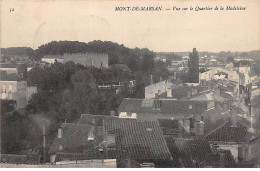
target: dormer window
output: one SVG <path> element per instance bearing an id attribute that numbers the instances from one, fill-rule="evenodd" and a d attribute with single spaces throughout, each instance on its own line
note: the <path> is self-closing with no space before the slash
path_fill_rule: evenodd
<path id="1" fill-rule="evenodd" d="M 95 136 L 94 134 L 95 126 L 95 120 L 93 119 L 91 123 L 91 128 L 88 134 L 88 139 L 89 141 L 94 140 Z"/>
<path id="2" fill-rule="evenodd" d="M 106 142 L 107 148 L 111 149 L 116 148 L 116 142 L 115 135 L 113 131 L 108 131 L 106 137 Z"/>
<path id="3" fill-rule="evenodd" d="M 90 141 L 94 140 L 94 135 L 93 131 L 90 131 L 88 135 L 88 141 Z"/>
<path id="4" fill-rule="evenodd" d="M 146 131 L 151 132 L 152 130 L 152 128 L 146 128 Z"/>
<path id="5" fill-rule="evenodd" d="M 62 151 L 63 150 L 63 146 L 61 145 L 59 145 L 59 151 Z"/>

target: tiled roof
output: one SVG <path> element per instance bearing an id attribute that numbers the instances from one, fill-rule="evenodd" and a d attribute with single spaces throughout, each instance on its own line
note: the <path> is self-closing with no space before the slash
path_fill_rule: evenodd
<path id="1" fill-rule="evenodd" d="M 84 151 L 88 154 L 90 158 L 96 158 L 97 154 L 96 155 L 97 152 L 95 147 L 103 140 L 102 134 L 102 130 L 100 130 L 96 129 L 94 133 L 95 135 L 95 140 L 88 140 L 88 135 L 91 129 L 91 125 L 83 124 L 69 123 L 65 123 L 61 125 L 63 132 L 62 134 L 62 138 L 60 138 L 56 137 L 53 142 L 49 150 L 49 154 L 62 152 L 63 153 L 81 153 Z M 62 146 L 62 150 L 59 150 L 60 146 Z"/>
<path id="2" fill-rule="evenodd" d="M 172 129 L 178 129 L 178 120 L 163 119 L 158 119 L 158 120 L 160 127 L 162 127 Z"/>
<path id="3" fill-rule="evenodd" d="M 255 97 L 254 97 L 252 101 L 251 102 L 253 107 L 258 108 L 260 107 L 259 103 L 260 105 L 260 95 L 259 95 Z"/>
<path id="4" fill-rule="evenodd" d="M 124 98 L 121 103 L 119 107 L 119 112 L 140 113 L 153 113 L 168 114 L 179 115 L 185 117 L 192 115 L 192 114 L 199 115 L 208 109 L 207 108 L 208 101 L 194 101 L 186 100 L 184 101 L 168 99 L 159 99 L 158 102 L 162 101 L 161 102 L 161 105 L 160 110 L 155 110 L 155 104 L 153 104 L 157 101 L 154 99 L 140 99 L 128 98 Z M 150 102 L 149 103 L 151 104 L 149 105 L 142 105 L 146 103 Z M 191 110 L 190 106 L 191 107 L 193 108 Z"/>
<path id="5" fill-rule="evenodd" d="M 225 122 L 217 128 L 205 136 L 206 137 L 208 141 L 214 141 L 231 142 L 246 142 L 249 134 L 248 129 L 248 128 L 244 126 L 240 123 L 238 122 L 236 127 L 232 127 L 231 121 L 229 118 L 229 120 Z"/>
<path id="6" fill-rule="evenodd" d="M 95 120 L 96 127 L 97 126 L 103 126 L 103 120 L 106 119 L 112 119 L 114 118 L 115 119 L 119 117 L 114 117 L 103 115 L 94 115 L 86 114 L 82 114 L 80 118 L 77 123 L 80 124 L 92 124 L 92 121 Z"/>
<path id="7" fill-rule="evenodd" d="M 202 138 L 198 139 L 190 139 L 178 138 L 174 138 L 171 136 L 165 136 L 165 139 L 167 143 L 167 145 L 174 159 L 176 159 L 180 158 L 185 167 L 195 167 L 194 162 L 196 163 L 200 163 L 200 164 L 209 162 L 210 163 L 213 156 L 210 146 L 206 139 Z"/>
<path id="8" fill-rule="evenodd" d="M 227 73 L 223 72 L 219 72 L 214 75 L 229 75 Z"/>
<path id="9" fill-rule="evenodd" d="M 132 119 L 114 119 L 112 120 L 104 120 L 104 127 L 106 132 L 110 132 L 110 131 L 114 132 L 116 139 L 116 143 L 117 155 L 121 153 L 125 153 L 130 159 L 141 160 L 171 160 L 171 155 L 168 148 L 161 131 L 158 122 L 139 121 Z"/>
<path id="10" fill-rule="evenodd" d="M 226 92 L 221 91 L 220 94 L 221 97 L 228 100 L 232 100 L 233 98 L 234 97 L 230 94 Z"/>
<path id="11" fill-rule="evenodd" d="M 251 70 L 249 73 L 249 76 L 252 77 L 257 76 L 255 72 Z"/>
<path id="12" fill-rule="evenodd" d="M 179 99 L 186 97 L 187 97 L 187 92 L 192 90 L 192 87 L 188 86 L 179 86 L 173 89 L 172 98 Z"/>

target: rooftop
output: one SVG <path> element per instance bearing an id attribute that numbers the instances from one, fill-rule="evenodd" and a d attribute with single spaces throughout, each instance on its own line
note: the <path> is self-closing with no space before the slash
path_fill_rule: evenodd
<path id="1" fill-rule="evenodd" d="M 183 117 L 187 117 L 193 114 L 200 114 L 207 110 L 207 107 L 208 101 L 200 101 L 182 100 L 182 101 L 171 99 L 140 99 L 128 98 L 124 98 L 121 103 L 119 107 L 119 111 L 121 112 L 138 113 L 155 113 L 168 114 L 179 115 Z M 160 106 L 159 110 L 155 108 L 155 103 L 160 103 L 161 106 Z"/>
<path id="2" fill-rule="evenodd" d="M 206 139 L 202 138 L 198 139 L 190 139 L 178 138 L 174 138 L 171 136 L 165 136 L 166 141 L 169 149 L 174 159 L 181 159 L 182 164 L 183 162 L 184 167 L 196 167 L 194 162 L 199 163 L 197 164 L 207 163 L 207 162 L 211 163 L 211 162 L 213 155 L 211 148 L 209 144 Z"/>

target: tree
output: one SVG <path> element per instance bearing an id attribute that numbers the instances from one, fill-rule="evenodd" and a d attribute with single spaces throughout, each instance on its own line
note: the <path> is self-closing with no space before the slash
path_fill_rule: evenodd
<path id="1" fill-rule="evenodd" d="M 198 83 L 199 81 L 199 61 L 198 50 L 197 52 L 196 48 L 194 48 L 192 53 L 189 54 L 189 58 L 190 58 L 188 63 L 189 71 L 188 70 L 189 78 L 189 82 L 192 83 Z"/>
<path id="2" fill-rule="evenodd" d="M 228 56 L 227 61 L 229 63 L 234 63 L 235 61 L 233 57 L 232 56 Z"/>
<path id="3" fill-rule="evenodd" d="M 77 118 L 83 113 L 90 113 L 94 111 L 95 111 L 95 103 L 94 103 L 97 97 L 97 91 L 95 81 L 92 74 L 85 70 L 78 70 L 71 78 L 72 84 L 73 86 L 65 91 L 63 95 L 63 111 L 67 111 L 67 116 L 66 116 L 68 121 L 71 121 Z"/>

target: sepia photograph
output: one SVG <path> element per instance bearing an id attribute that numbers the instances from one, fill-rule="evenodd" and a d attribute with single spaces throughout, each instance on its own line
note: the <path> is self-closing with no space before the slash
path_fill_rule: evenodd
<path id="1" fill-rule="evenodd" d="M 0 121 L 0 168 L 179 168 L 260 168 L 260 162 L 260 0 L 76 0 L 0 0 L 0 88 L 1 94 Z"/>

